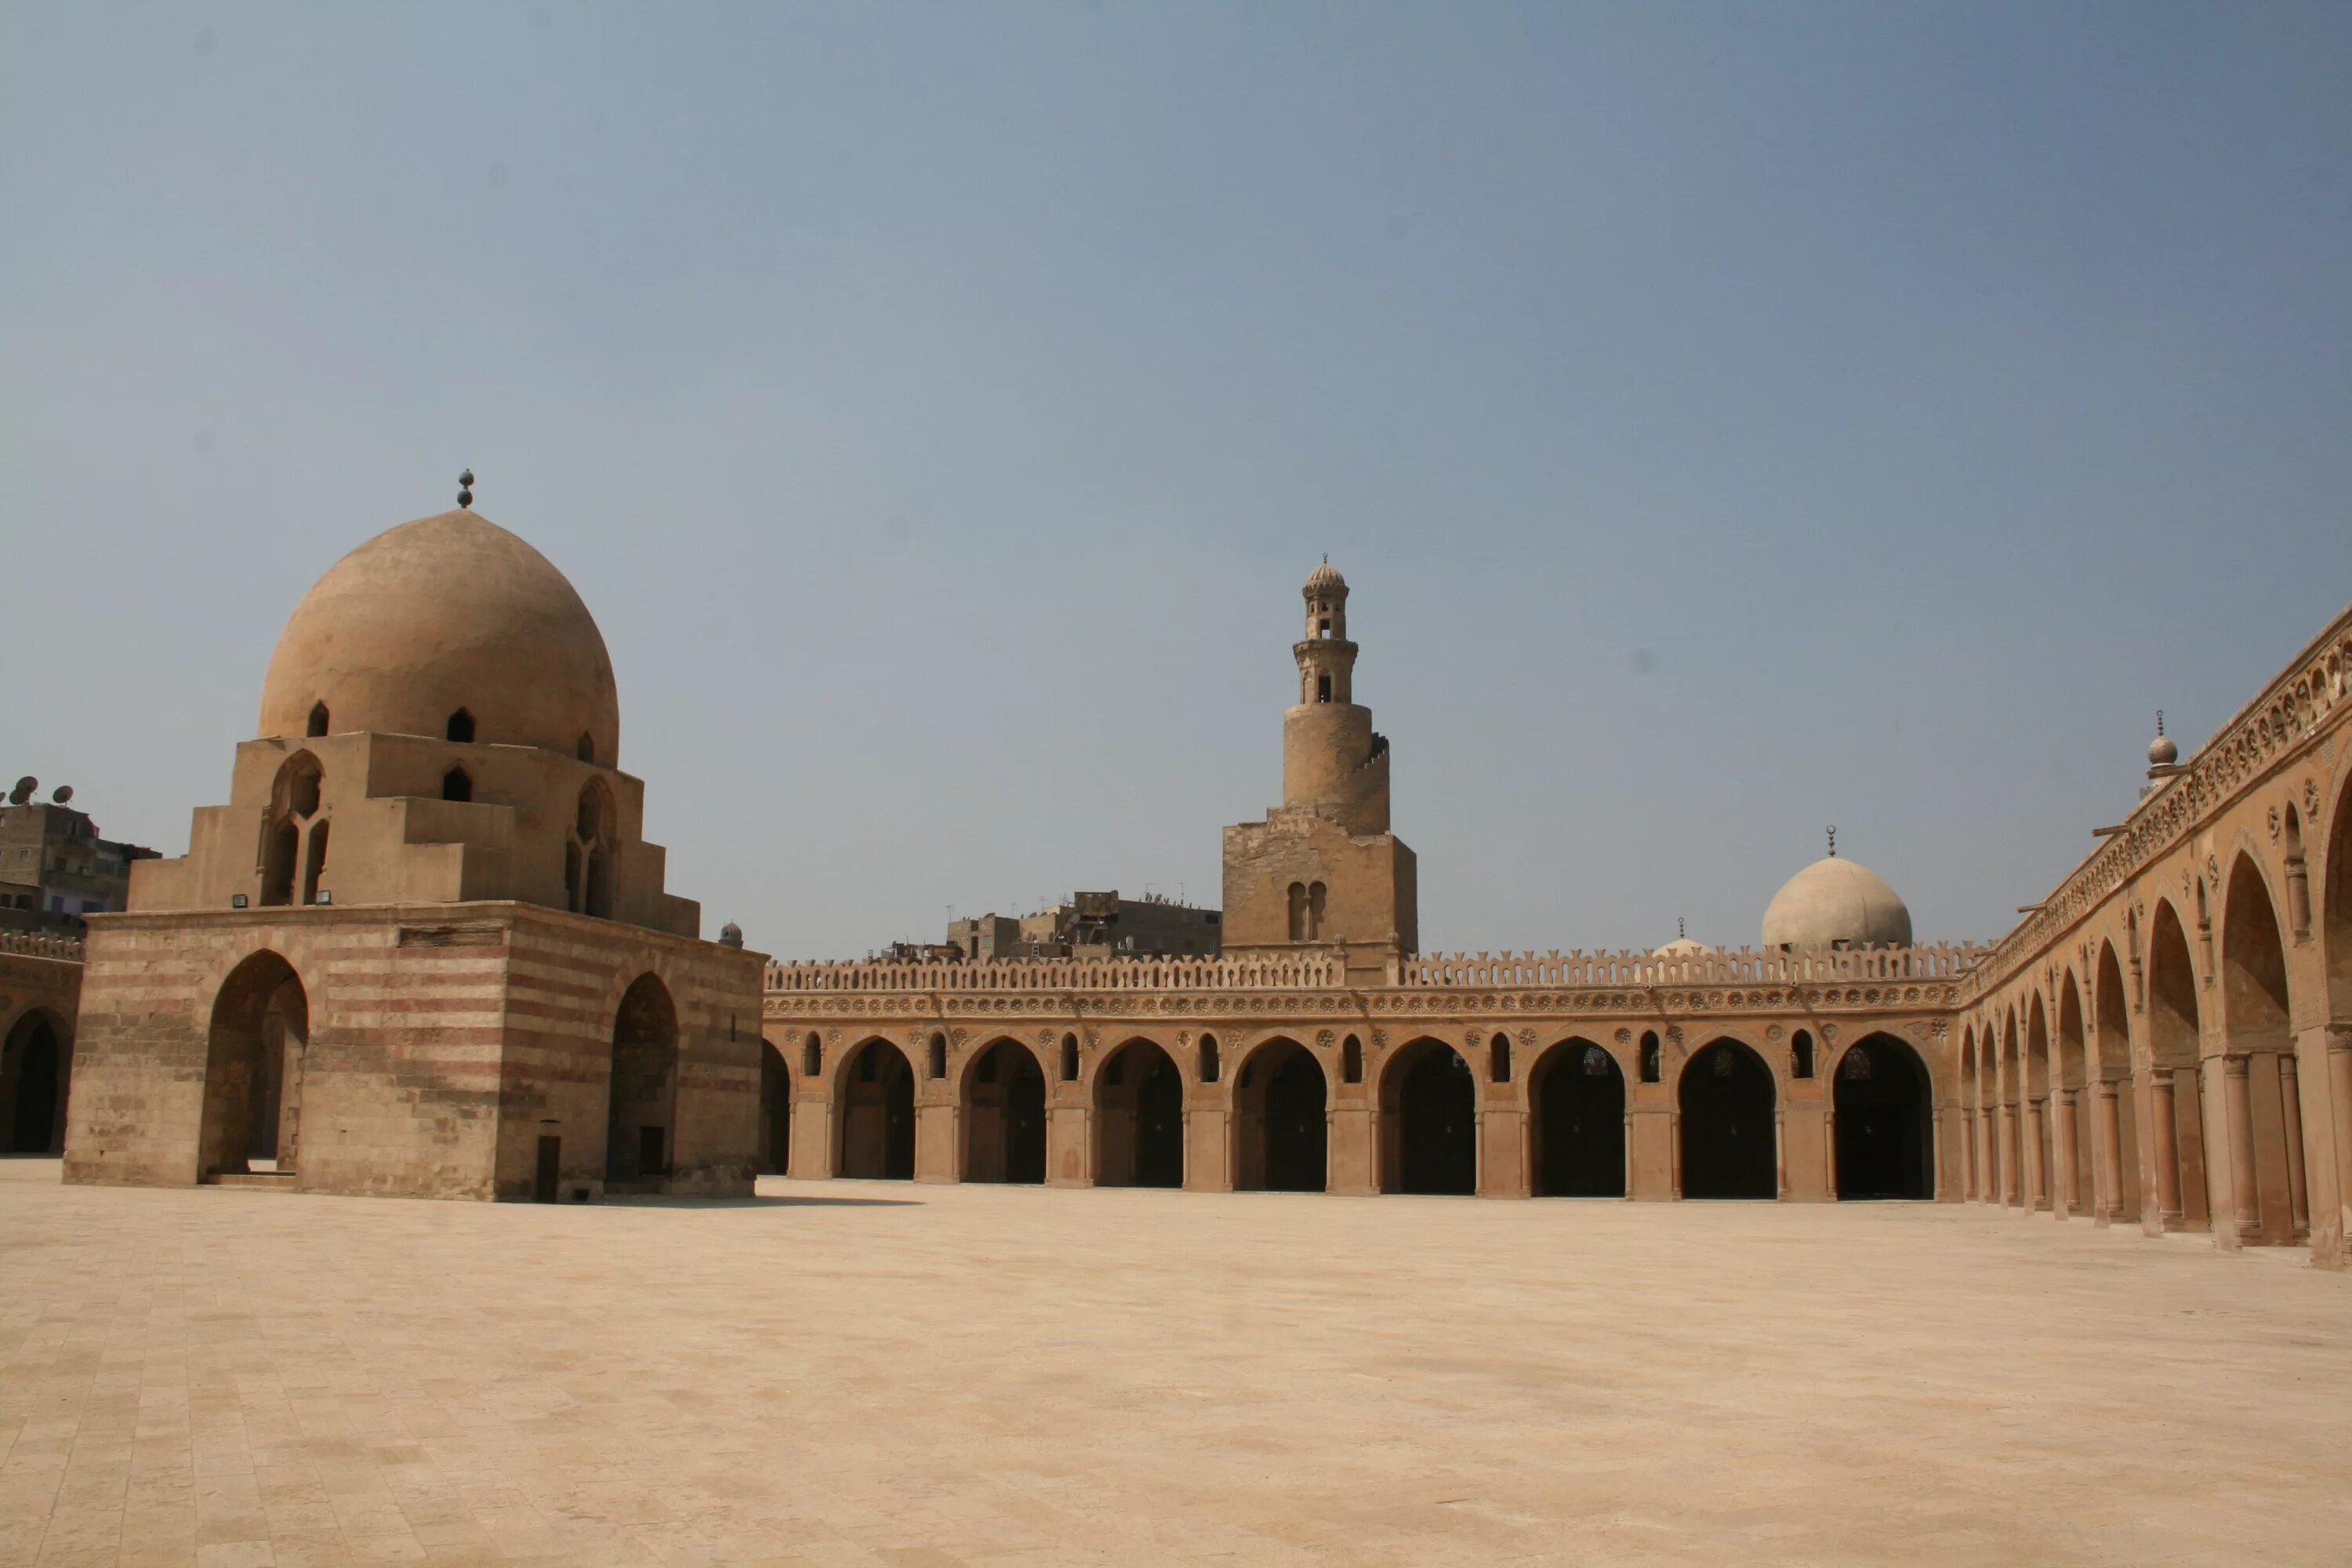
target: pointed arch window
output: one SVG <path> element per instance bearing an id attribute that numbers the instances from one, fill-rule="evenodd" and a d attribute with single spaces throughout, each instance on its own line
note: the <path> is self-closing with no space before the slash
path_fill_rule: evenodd
<path id="1" fill-rule="evenodd" d="M 476 726 L 474 718 L 467 709 L 461 707 L 447 718 L 446 738 L 452 742 L 469 743 L 475 740 Z"/>

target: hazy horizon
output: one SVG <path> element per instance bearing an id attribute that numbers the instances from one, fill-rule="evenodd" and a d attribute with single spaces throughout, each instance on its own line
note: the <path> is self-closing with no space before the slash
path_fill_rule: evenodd
<path id="1" fill-rule="evenodd" d="M 9 568 L 0 578 L 0 771 L 69 784 L 109 836 L 184 853 L 193 808 L 221 803 L 278 629 L 309 584 L 373 532 L 447 508 L 470 465 L 481 514 L 530 540 L 576 584 L 611 647 L 622 691 L 621 767 L 646 780 L 646 837 L 669 847 L 668 888 L 779 956 L 846 956 L 1087 887 L 1217 900 L 1221 828 L 1276 805 L 1301 580 L 1326 551 L 1350 581 L 1358 695 L 1394 748 L 1395 830 L 1418 853 L 1425 951 L 1655 946 L 1675 932 L 1738 947 L 1823 835 L 1906 897 L 1921 941 L 1998 937 L 2136 803 L 2157 708 L 2189 753 L 2352 599 L 2352 10 L 2326 6 L 1189 6 L 929 7 L 0 7 L 0 389 Z"/>

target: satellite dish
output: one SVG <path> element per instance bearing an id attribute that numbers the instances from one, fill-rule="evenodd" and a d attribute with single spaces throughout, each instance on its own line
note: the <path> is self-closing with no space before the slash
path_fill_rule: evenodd
<path id="1" fill-rule="evenodd" d="M 16 782 L 8 797 L 10 804 L 22 805 L 26 803 L 37 788 L 37 779 L 30 775 L 24 775 Z"/>
<path id="2" fill-rule="evenodd" d="M 74 792 L 71 785 L 59 785 L 53 791 L 52 799 L 55 804 L 61 805 L 67 805 L 71 799 Z"/>

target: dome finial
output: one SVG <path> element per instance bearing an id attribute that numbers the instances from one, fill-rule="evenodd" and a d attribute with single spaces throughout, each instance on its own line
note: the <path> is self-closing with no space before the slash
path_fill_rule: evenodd
<path id="1" fill-rule="evenodd" d="M 1677 916 L 1677 941 L 1686 938 L 1686 928 L 1684 917 Z"/>
<path id="2" fill-rule="evenodd" d="M 2147 758 L 2151 768 L 2168 767 L 2178 763 L 2179 747 L 2166 735 L 2163 712 L 2159 709 L 2157 712 L 2157 736 L 2148 748 Z"/>
<path id="3" fill-rule="evenodd" d="M 1829 825 L 1826 829 L 1828 844 L 1828 857 L 1834 858 L 1836 855 L 1836 836 L 1837 830 L 1834 825 Z"/>
<path id="4" fill-rule="evenodd" d="M 473 473 L 469 468 L 461 472 L 459 481 L 461 488 L 457 498 L 459 508 L 469 508 L 473 499 L 471 488 L 475 481 Z"/>

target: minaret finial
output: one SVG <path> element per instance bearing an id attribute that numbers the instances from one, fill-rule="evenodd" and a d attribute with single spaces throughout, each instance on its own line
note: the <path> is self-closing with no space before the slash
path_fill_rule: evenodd
<path id="1" fill-rule="evenodd" d="M 2157 735 L 2161 738 L 2165 733 L 2163 710 L 2158 710 L 2156 714 L 2157 727 Z"/>
<path id="2" fill-rule="evenodd" d="M 1830 858 L 1836 858 L 1836 836 L 1837 830 L 1834 825 L 1831 825 L 1827 827 L 1828 851 Z"/>
<path id="3" fill-rule="evenodd" d="M 473 499 L 471 487 L 474 483 L 474 476 L 469 468 L 461 472 L 459 482 L 461 487 L 457 499 L 459 508 L 469 508 Z"/>

